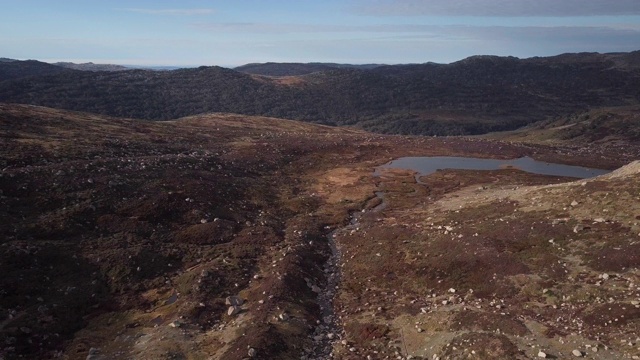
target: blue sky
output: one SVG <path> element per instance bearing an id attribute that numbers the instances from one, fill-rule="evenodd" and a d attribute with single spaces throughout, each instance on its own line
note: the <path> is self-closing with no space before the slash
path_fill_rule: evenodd
<path id="1" fill-rule="evenodd" d="M 313 0 L 239 0 L 217 1 L 189 0 L 180 1 L 146 0 L 117 1 L 77 0 L 0 0 L 0 56 L 18 59 L 36 59 L 49 62 L 63 61 L 147 65 L 197 66 L 202 65 L 235 66 L 252 62 L 285 62 L 396 63 L 453 62 L 469 56 L 482 54 L 524 57 L 553 55 L 568 52 L 611 52 L 640 50 L 640 0 Z"/>

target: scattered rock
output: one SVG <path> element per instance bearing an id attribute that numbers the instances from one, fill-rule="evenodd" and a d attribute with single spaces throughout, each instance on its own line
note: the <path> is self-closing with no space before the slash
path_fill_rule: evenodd
<path id="1" fill-rule="evenodd" d="M 583 355 L 583 353 L 579 350 L 575 349 L 572 351 L 572 355 L 576 357 L 582 357 Z"/>
<path id="2" fill-rule="evenodd" d="M 244 302 L 245 301 L 241 298 L 237 296 L 230 296 L 225 299 L 225 304 L 231 306 L 242 306 Z"/>
<path id="3" fill-rule="evenodd" d="M 174 321 L 170 323 L 169 322 L 169 326 L 174 328 L 178 328 L 182 326 L 182 323 L 176 320 L 177 321 Z"/>
<path id="4" fill-rule="evenodd" d="M 574 200 L 574 201 L 571 202 L 571 206 L 574 207 L 578 205 L 579 204 L 578 202 Z"/>
<path id="5" fill-rule="evenodd" d="M 610 277 L 610 275 L 606 273 L 605 273 L 601 275 L 601 278 L 604 280 L 608 280 Z"/>
<path id="6" fill-rule="evenodd" d="M 255 357 L 257 354 L 257 350 L 253 348 L 249 348 L 248 351 L 248 356 L 251 357 Z"/>
<path id="7" fill-rule="evenodd" d="M 287 321 L 291 318 L 290 317 L 287 313 L 280 313 L 282 314 L 278 315 L 278 319 L 281 321 Z"/>
<path id="8" fill-rule="evenodd" d="M 576 233 L 577 233 L 589 228 L 582 224 L 578 224 L 573 228 L 573 232 Z"/>
<path id="9" fill-rule="evenodd" d="M 540 358 L 547 358 L 547 354 L 545 352 L 541 351 L 539 351 L 537 355 Z"/>
<path id="10" fill-rule="evenodd" d="M 241 308 L 238 306 L 230 306 L 228 309 L 227 313 L 229 316 L 233 316 L 238 314 L 241 312 Z"/>
<path id="11" fill-rule="evenodd" d="M 86 360 L 97 360 L 100 358 L 99 353 L 100 355 L 100 350 L 97 348 L 92 348 L 94 347 L 90 348 L 88 355 L 87 354 Z"/>

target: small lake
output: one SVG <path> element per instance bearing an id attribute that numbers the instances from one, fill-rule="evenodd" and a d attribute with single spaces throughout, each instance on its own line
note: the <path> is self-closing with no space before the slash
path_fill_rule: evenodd
<path id="1" fill-rule="evenodd" d="M 407 169 L 415 171 L 419 173 L 416 177 L 427 175 L 441 169 L 485 170 L 496 170 L 509 168 L 513 168 L 536 174 L 567 177 L 582 178 L 588 178 L 609 173 L 611 170 L 606 170 L 559 164 L 538 161 L 528 157 L 524 157 L 516 159 L 508 160 L 487 159 L 464 157 L 403 157 L 392 161 L 377 168 L 375 172 L 375 176 L 380 175 L 380 169 Z"/>

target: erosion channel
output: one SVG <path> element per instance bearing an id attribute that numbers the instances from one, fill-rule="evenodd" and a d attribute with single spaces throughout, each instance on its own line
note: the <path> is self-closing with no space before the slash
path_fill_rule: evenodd
<path id="1" fill-rule="evenodd" d="M 581 178 L 588 178 L 608 173 L 608 170 L 583 167 L 538 161 L 528 157 L 509 160 L 487 159 L 467 157 L 401 157 L 376 168 L 373 175 L 379 177 L 386 169 L 402 169 L 416 171 L 415 177 L 417 184 L 425 184 L 419 179 L 440 170 L 448 169 L 469 170 L 487 170 L 516 169 L 535 174 Z M 352 212 L 349 225 L 330 232 L 327 236 L 331 254 L 324 267 L 324 271 L 327 276 L 326 288 L 318 289 L 319 293 L 318 299 L 322 312 L 322 323 L 317 326 L 313 336 L 315 347 L 307 353 L 318 359 L 328 359 L 333 358 L 333 343 L 344 335 L 340 319 L 334 310 L 334 300 L 340 285 L 341 275 L 341 250 L 335 239 L 339 233 L 346 233 L 358 231 L 360 226 L 360 218 L 363 212 L 380 212 L 388 206 L 383 191 L 378 191 L 374 194 L 379 200 L 378 205 L 368 210 Z"/>

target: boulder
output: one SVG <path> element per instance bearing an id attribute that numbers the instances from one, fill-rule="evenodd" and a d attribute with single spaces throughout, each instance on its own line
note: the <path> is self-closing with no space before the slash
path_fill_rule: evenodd
<path id="1" fill-rule="evenodd" d="M 229 316 L 233 316 L 238 314 L 241 312 L 241 308 L 238 306 L 230 306 L 228 309 L 227 313 Z"/>
<path id="2" fill-rule="evenodd" d="M 230 296 L 225 299 L 225 304 L 231 306 L 242 306 L 244 302 L 245 301 L 241 298 L 237 296 Z"/>

